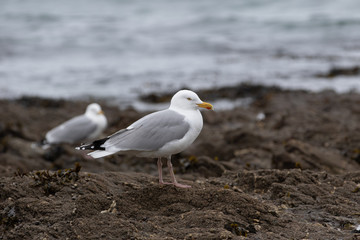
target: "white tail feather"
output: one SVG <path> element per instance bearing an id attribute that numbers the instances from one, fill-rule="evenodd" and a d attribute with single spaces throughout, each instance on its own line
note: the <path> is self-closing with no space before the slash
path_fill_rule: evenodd
<path id="1" fill-rule="evenodd" d="M 95 151 L 87 154 L 93 157 L 94 158 L 98 158 L 107 156 L 115 153 L 116 152 L 111 152 L 100 150 L 96 150 L 98 151 Z"/>

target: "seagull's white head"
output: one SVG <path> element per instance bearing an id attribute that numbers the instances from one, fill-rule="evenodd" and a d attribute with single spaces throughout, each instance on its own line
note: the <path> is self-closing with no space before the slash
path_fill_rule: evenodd
<path id="1" fill-rule="evenodd" d="M 91 103 L 93 104 L 89 104 L 87 107 L 85 114 L 89 116 L 103 115 L 104 113 L 101 108 L 99 104 L 95 103 Z"/>
<path id="2" fill-rule="evenodd" d="M 189 90 L 180 90 L 172 97 L 171 102 L 170 108 L 184 109 L 186 110 L 204 108 L 211 110 L 213 110 L 213 106 L 209 103 L 204 102 L 200 99 L 196 93 Z"/>

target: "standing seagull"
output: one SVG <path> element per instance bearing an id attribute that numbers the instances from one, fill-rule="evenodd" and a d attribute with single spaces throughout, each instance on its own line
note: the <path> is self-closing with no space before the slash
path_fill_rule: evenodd
<path id="1" fill-rule="evenodd" d="M 53 144 L 66 143 L 78 143 L 83 141 L 96 139 L 103 131 L 107 125 L 107 120 L 99 104 L 93 103 L 89 105 L 88 104 L 85 114 L 80 115 L 73 118 L 67 121 L 47 132 L 46 136 L 42 143 L 44 145 L 43 148 L 46 148 Z"/>
<path id="2" fill-rule="evenodd" d="M 203 126 L 203 120 L 199 108 L 214 109 L 211 104 L 201 101 L 197 94 L 188 90 L 181 90 L 172 97 L 170 106 L 168 109 L 152 113 L 143 117 L 126 128 L 121 130 L 106 138 L 95 141 L 90 144 L 86 144 L 76 148 L 80 150 L 97 150 L 87 154 L 95 158 L 99 158 L 119 152 L 129 153 L 139 157 L 145 157 L 158 158 L 157 165 L 158 165 L 159 181 L 160 184 L 172 184 L 177 187 L 184 188 L 189 188 L 190 186 L 178 183 L 175 177 L 171 161 L 171 155 L 181 152 L 193 143 L 198 136 Z M 167 164 L 171 177 L 172 183 L 164 183 L 162 176 L 162 165 L 161 158 L 167 156 Z"/>

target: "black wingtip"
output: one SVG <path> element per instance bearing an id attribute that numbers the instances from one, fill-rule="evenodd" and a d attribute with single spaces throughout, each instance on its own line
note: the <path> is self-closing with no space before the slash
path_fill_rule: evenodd
<path id="1" fill-rule="evenodd" d="M 80 150 L 105 150 L 105 148 L 100 145 L 102 145 L 110 138 L 108 137 L 106 138 L 100 139 L 93 142 L 89 144 L 84 144 L 80 146 L 75 148 L 75 149 Z"/>

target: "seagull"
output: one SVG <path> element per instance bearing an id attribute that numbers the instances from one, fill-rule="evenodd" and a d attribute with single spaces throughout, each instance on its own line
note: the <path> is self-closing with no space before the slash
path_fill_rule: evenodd
<path id="1" fill-rule="evenodd" d="M 44 149 L 48 148 L 50 145 L 64 143 L 68 143 L 72 144 L 95 139 L 103 132 L 107 125 L 107 120 L 99 104 L 93 103 L 88 105 L 84 114 L 75 117 L 63 123 L 47 132 L 45 138 L 42 143 Z"/>
<path id="2" fill-rule="evenodd" d="M 125 153 L 132 154 L 138 157 L 158 158 L 157 162 L 160 185 L 167 184 L 171 184 L 177 187 L 184 188 L 188 188 L 192 186 L 177 183 L 171 161 L 171 155 L 179 153 L 191 145 L 198 136 L 202 129 L 203 125 L 203 120 L 199 109 L 202 108 L 213 110 L 213 106 L 211 104 L 201 101 L 197 94 L 189 90 L 180 90 L 172 97 L 169 109 L 155 112 L 145 116 L 132 124 L 128 127 L 117 132 L 105 138 L 97 140 L 89 144 L 82 145 L 75 149 L 82 150 L 96 150 L 87 154 L 95 158 L 103 157 L 117 153 Z M 171 177 L 171 183 L 163 182 L 161 157 L 166 157 L 168 169 Z"/>

